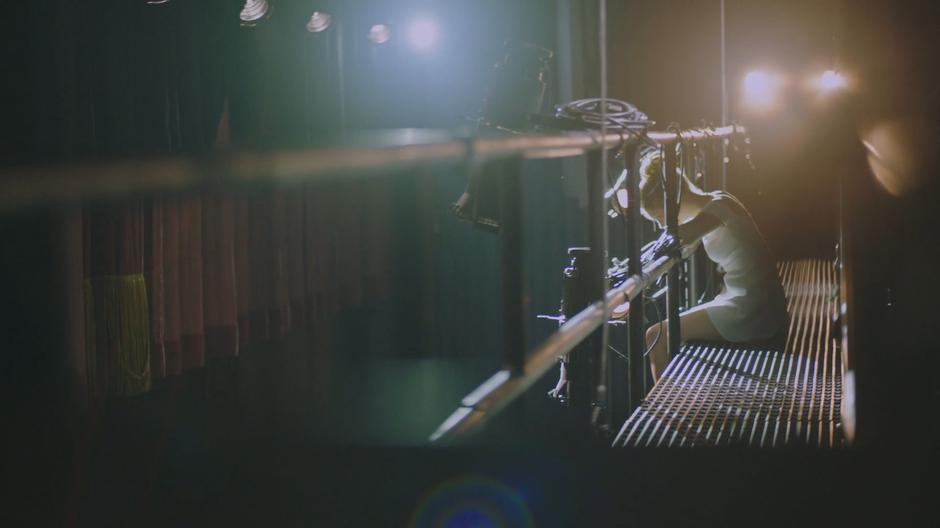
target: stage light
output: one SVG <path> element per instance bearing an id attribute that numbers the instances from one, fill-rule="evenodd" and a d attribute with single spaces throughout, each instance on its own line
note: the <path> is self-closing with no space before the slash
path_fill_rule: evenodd
<path id="1" fill-rule="evenodd" d="M 769 73 L 759 70 L 755 70 L 746 75 L 743 82 L 744 100 L 745 104 L 752 107 L 762 109 L 767 109 L 773 106 L 777 101 L 779 93 L 781 82 L 779 78 Z"/>
<path id="2" fill-rule="evenodd" d="M 321 32 L 329 28 L 332 21 L 332 16 L 327 13 L 316 11 L 314 11 L 306 25 L 306 31 L 313 33 Z"/>
<path id="3" fill-rule="evenodd" d="M 440 35 L 440 29 L 437 23 L 433 19 L 422 17 L 412 21 L 407 28 L 407 40 L 416 50 L 424 52 L 430 51 L 438 42 Z"/>
<path id="4" fill-rule="evenodd" d="M 239 17 L 243 26 L 250 27 L 254 26 L 260 20 L 268 14 L 270 7 L 267 0 L 246 0 L 246 1 L 240 13 Z"/>
<path id="5" fill-rule="evenodd" d="M 817 89 L 822 92 L 833 92 L 845 88 L 847 84 L 846 78 L 841 74 L 833 70 L 827 70 L 814 80 L 814 83 Z"/>
<path id="6" fill-rule="evenodd" d="M 384 24 L 374 24 L 370 29 L 367 36 L 370 41 L 376 44 L 383 44 L 389 41 L 391 35 L 390 28 Z"/>

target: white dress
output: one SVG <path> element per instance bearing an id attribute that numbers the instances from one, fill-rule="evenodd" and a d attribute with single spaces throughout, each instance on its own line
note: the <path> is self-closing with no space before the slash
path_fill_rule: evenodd
<path id="1" fill-rule="evenodd" d="M 783 337 L 788 325 L 788 318 L 784 293 L 774 260 L 767 244 L 750 215 L 739 201 L 728 193 L 712 193 L 713 200 L 703 208 L 702 213 L 713 215 L 719 219 L 722 225 L 703 237 L 703 245 L 707 256 L 724 271 L 722 291 L 712 301 L 695 307 L 688 312 L 705 311 L 718 332 L 728 341 L 737 342 L 761 341 Z"/>

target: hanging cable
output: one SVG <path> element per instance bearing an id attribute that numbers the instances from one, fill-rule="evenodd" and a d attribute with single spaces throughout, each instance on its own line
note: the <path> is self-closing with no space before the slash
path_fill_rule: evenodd
<path id="1" fill-rule="evenodd" d="M 628 363 L 629 363 L 629 358 L 611 345 L 608 345 L 609 350 L 613 351 L 615 353 L 624 361 Z"/>

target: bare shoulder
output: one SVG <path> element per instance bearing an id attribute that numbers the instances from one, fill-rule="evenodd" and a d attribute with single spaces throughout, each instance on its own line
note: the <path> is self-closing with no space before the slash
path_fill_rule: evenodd
<path id="1" fill-rule="evenodd" d="M 720 215 L 738 215 L 749 216 L 749 212 L 740 200 L 730 193 L 723 191 L 715 191 L 707 194 L 713 197 L 709 204 L 709 209 L 711 209 Z"/>

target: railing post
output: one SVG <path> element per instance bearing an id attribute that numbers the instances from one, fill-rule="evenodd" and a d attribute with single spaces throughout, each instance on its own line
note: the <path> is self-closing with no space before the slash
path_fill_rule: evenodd
<path id="1" fill-rule="evenodd" d="M 567 355 L 567 388 L 568 404 L 574 415 L 580 419 L 588 416 L 592 399 L 592 338 L 590 337 L 576 345 Z M 585 247 L 573 247 L 568 249 L 568 255 L 572 258 L 565 270 L 565 277 L 563 297 L 563 314 L 567 320 L 574 317 L 594 301 L 589 295 L 591 289 L 589 272 L 591 248 Z M 583 420 L 575 420 L 583 426 Z"/>
<path id="2" fill-rule="evenodd" d="M 676 143 L 667 142 L 664 149 L 665 187 L 664 207 L 667 233 L 678 239 L 679 207 L 678 199 L 681 189 L 677 167 L 677 155 L 675 147 Z M 678 354 L 681 342 L 679 314 L 680 294 L 680 268 L 677 264 L 671 268 L 667 276 L 667 314 L 668 320 L 667 339 L 670 360 Z"/>
<path id="3" fill-rule="evenodd" d="M 710 192 L 720 188 L 723 160 L 722 155 L 722 150 L 723 138 L 709 138 L 709 142 L 705 151 L 706 158 L 704 180 L 704 190 Z M 718 278 L 716 270 L 713 266 L 709 266 L 705 274 L 704 294 L 706 298 L 711 299 L 717 294 L 717 284 Z"/>
<path id="4" fill-rule="evenodd" d="M 646 347 L 645 336 L 645 305 L 642 292 L 638 297 L 631 302 L 628 325 L 629 389 L 630 400 L 628 405 L 631 410 L 639 406 L 646 394 L 646 377 L 647 363 L 644 355 Z M 642 273 L 642 265 L 640 258 L 643 239 L 642 218 L 640 212 L 640 183 L 638 151 L 636 146 L 626 149 L 624 157 L 628 172 L 626 181 L 628 194 L 627 227 L 627 244 L 628 272 L 630 276 L 636 276 Z"/>
<path id="5" fill-rule="evenodd" d="M 683 305 L 688 309 L 696 306 L 702 295 L 703 289 L 702 254 L 704 250 L 700 247 L 691 255 L 686 266 L 687 288 L 686 287 L 687 295 Z M 683 157 L 681 161 L 683 165 L 682 171 L 691 181 L 695 182 L 697 165 L 698 144 L 692 140 L 683 144 Z"/>
<path id="6" fill-rule="evenodd" d="M 514 377 L 522 374 L 525 360 L 526 344 L 526 333 L 525 322 L 529 301 L 525 286 L 525 271 L 522 259 L 523 225 L 523 188 L 522 161 L 518 155 L 502 163 L 504 175 L 500 203 L 502 298 L 504 322 L 504 362 Z"/>
<path id="7" fill-rule="evenodd" d="M 589 250 L 585 256 L 585 266 L 578 272 L 582 275 L 577 282 L 583 289 L 581 297 L 586 305 L 603 299 L 606 291 L 606 217 L 601 156 L 606 154 L 603 148 L 587 152 L 587 184 L 588 202 L 587 206 Z M 569 403 L 576 421 L 586 422 L 590 417 L 592 403 L 606 400 L 606 371 L 604 367 L 605 324 L 590 337 L 570 355 L 569 370 Z M 600 384 L 600 390 L 594 392 Z"/>
<path id="8" fill-rule="evenodd" d="M 604 196 L 606 180 L 604 172 L 604 158 L 608 154 L 604 148 L 590 151 L 587 155 L 588 237 L 591 250 L 588 256 L 588 278 L 585 282 L 588 289 L 587 298 L 592 302 L 603 300 L 607 289 L 607 202 Z M 607 344 L 607 318 L 592 337 L 589 345 L 590 355 L 590 380 L 596 405 L 609 405 L 609 379 Z M 608 421 L 610 416 L 608 412 L 604 418 Z"/>

